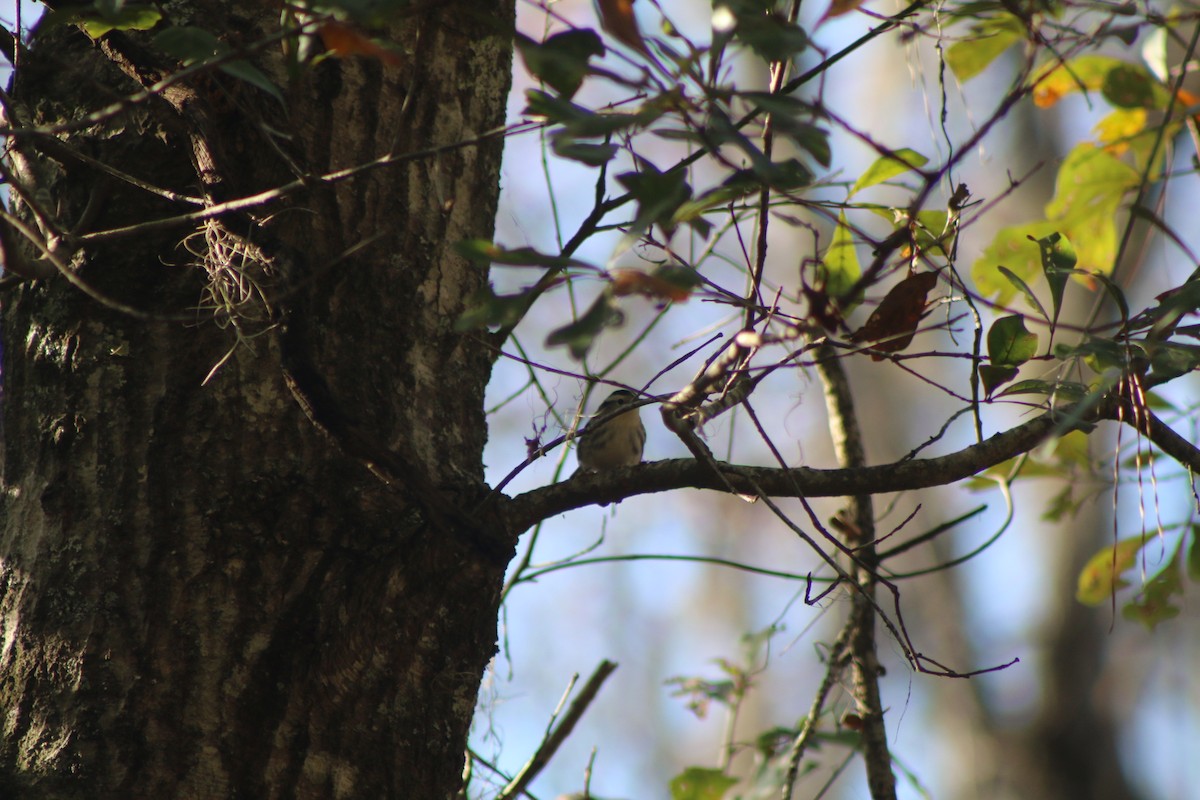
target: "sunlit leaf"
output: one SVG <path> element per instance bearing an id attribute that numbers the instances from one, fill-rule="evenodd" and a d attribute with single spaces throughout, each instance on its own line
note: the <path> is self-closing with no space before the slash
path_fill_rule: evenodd
<path id="1" fill-rule="evenodd" d="M 1149 539 L 1142 536 L 1121 540 L 1095 554 L 1087 563 L 1078 576 L 1076 599 L 1086 605 L 1096 606 L 1106 601 L 1119 589 L 1129 585 L 1120 575 L 1135 565 L 1138 553 Z"/>
<path id="2" fill-rule="evenodd" d="M 861 268 L 852 235 L 844 212 L 839 215 L 838 224 L 833 234 L 832 241 L 822 260 L 819 273 L 823 279 L 825 291 L 834 298 L 843 299 L 855 285 L 861 275 Z"/>
<path id="3" fill-rule="evenodd" d="M 1048 107 L 1054 105 L 1061 97 L 1079 90 L 1094 91 L 1102 88 L 1109 72 L 1113 69 L 1128 66 L 1129 62 L 1106 56 L 1088 55 L 1070 59 L 1064 63 L 1056 58 L 1049 62 L 1035 74 L 1031 82 L 1034 86 L 1033 95 L 1034 103 L 1040 107 Z"/>
<path id="4" fill-rule="evenodd" d="M 1018 225 L 1002 229 L 995 236 L 992 242 L 972 265 L 971 274 L 977 289 L 982 296 L 996 299 L 999 304 L 1008 306 L 1017 291 L 1010 278 L 998 270 L 1002 265 L 1008 273 L 1017 277 L 1026 284 L 1034 283 L 1041 273 L 1041 262 L 1039 249 L 1035 243 L 1036 239 L 1054 233 L 1058 227 L 1054 222 L 1044 221 Z"/>
<path id="5" fill-rule="evenodd" d="M 697 767 L 687 767 L 683 772 L 670 780 L 670 800 L 720 800 L 726 792 L 737 783 L 737 779 L 726 775 L 720 769 Z"/>
<path id="6" fill-rule="evenodd" d="M 969 38 L 954 43 L 945 52 L 946 63 L 960 82 L 965 82 L 984 71 L 997 57 L 1022 38 L 1024 31 L 1019 20 L 1008 16 L 1001 19 L 987 21 L 976 27 Z"/>
<path id="7" fill-rule="evenodd" d="M 1085 141 L 1072 149 L 1060 167 L 1056 180 L 1055 198 L 1045 207 L 1047 219 L 1069 221 L 1092 217 L 1111 218 L 1118 208 L 1125 193 L 1139 184 L 1140 177 L 1137 171 L 1101 148 Z M 1111 270 L 1111 263 L 1097 264 L 1088 261 L 1083 255 L 1083 239 L 1072 235 L 1071 240 L 1080 243 L 1079 262 L 1085 267 L 1107 272 Z M 1071 235 L 1065 229 L 1064 234 Z"/>
<path id="8" fill-rule="evenodd" d="M 41 23 L 43 28 L 61 24 L 75 24 L 80 26 L 89 37 L 97 39 L 114 30 L 150 30 L 162 20 L 162 13 L 152 5 L 128 3 L 119 5 L 95 4 L 73 8 L 64 6 L 48 12 Z"/>
<path id="9" fill-rule="evenodd" d="M 889 155 L 879 157 L 857 180 L 851 190 L 851 195 L 867 187 L 881 183 L 906 172 L 920 168 L 928 162 L 928 158 L 912 149 L 902 148 Z"/>
<path id="10" fill-rule="evenodd" d="M 1115 156 L 1119 156 L 1128 150 L 1132 140 L 1146 129 L 1148 114 L 1146 110 L 1141 108 L 1119 108 L 1110 113 L 1094 126 L 1093 131 L 1098 141 L 1105 146 L 1105 150 Z"/>

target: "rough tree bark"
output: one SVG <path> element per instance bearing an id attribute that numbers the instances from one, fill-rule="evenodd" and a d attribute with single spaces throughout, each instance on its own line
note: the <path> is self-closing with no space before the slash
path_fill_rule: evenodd
<path id="1" fill-rule="evenodd" d="M 140 320 L 87 296 L 59 277 L 22 284 L 3 298 L 4 398 L 3 530 L 0 534 L 0 704 L 0 795 L 31 798 L 166 797 L 389 797 L 446 799 L 457 790 L 480 675 L 494 652 L 498 594 L 514 541 L 483 515 L 464 521 L 483 495 L 484 392 L 493 356 L 481 343 L 453 332 L 454 319 L 487 274 L 453 254 L 455 240 L 490 236 L 497 198 L 501 139 L 439 151 L 331 184 L 316 177 L 378 158 L 471 140 L 503 123 L 510 70 L 512 2 L 465 1 L 424 5 L 391 31 L 407 52 L 399 67 L 361 58 L 327 59 L 289 86 L 278 44 L 254 52 L 253 61 L 287 90 L 287 110 L 256 88 L 218 71 L 197 75 L 106 120 L 61 134 L 61 144 L 26 135 L 12 139 L 32 169 L 22 174 L 65 228 L 85 220 L 81 235 L 194 210 L 103 175 L 68 152 L 89 155 L 158 186 L 218 203 L 305 178 L 307 187 L 267 205 L 138 236 L 86 241 L 70 266 L 94 291 L 160 318 Z M 148 46 L 145 34 L 113 32 L 95 44 L 71 28 L 46 31 L 21 58 L 7 113 L 14 127 L 68 123 L 171 74 L 179 65 Z M 172 23 L 200 25 L 236 47 L 253 45 L 279 24 L 278 7 L 256 3 L 172 3 Z M 254 284 L 263 290 L 236 310 L 181 311 Z"/>

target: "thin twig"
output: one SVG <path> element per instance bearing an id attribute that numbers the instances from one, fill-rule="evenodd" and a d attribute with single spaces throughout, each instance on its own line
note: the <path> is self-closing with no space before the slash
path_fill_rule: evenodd
<path id="1" fill-rule="evenodd" d="M 619 665 L 604 659 L 585 684 L 559 723 L 548 733 L 533 755 L 508 785 L 496 796 L 495 800 L 509 800 L 521 793 L 528 784 L 533 781 L 550 760 L 569 735 L 598 693 L 603 683 Z"/>

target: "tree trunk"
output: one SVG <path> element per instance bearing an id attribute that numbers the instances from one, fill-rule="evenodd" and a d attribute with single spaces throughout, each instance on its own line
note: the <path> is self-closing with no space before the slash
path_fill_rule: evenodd
<path id="1" fill-rule="evenodd" d="M 83 243 L 70 265 L 94 297 L 58 278 L 27 282 L 4 296 L 4 518 L 0 544 L 0 696 L 4 705 L 0 795 L 38 798 L 169 797 L 451 797 L 458 788 L 480 675 L 494 651 L 498 593 L 514 539 L 476 510 L 483 496 L 484 391 L 494 356 L 478 342 L 454 333 L 453 321 L 487 274 L 453 254 L 457 239 L 490 236 L 497 198 L 501 139 L 453 148 L 502 124 L 509 80 L 512 4 L 470 0 L 407 16 L 390 33 L 405 49 L 399 66 L 365 58 L 327 59 L 289 83 L 279 43 L 257 51 L 252 61 L 285 90 L 287 108 L 250 84 L 219 71 L 202 72 L 107 120 L 60 137 L 66 146 L 164 188 L 218 203 L 305 179 L 305 188 L 262 206 L 134 236 Z M 22 57 L 12 92 L 16 109 L 40 126 L 72 121 L 179 69 L 142 34 L 115 32 L 94 43 L 70 28 L 45 31 Z M 82 220 L 86 234 L 192 211 L 100 173 L 45 139 L 16 138 L 31 189 L 67 228 Z M 191 21 L 173 4 L 174 24 L 200 24 L 237 48 L 258 43 L 279 20 L 257 3 L 197 5 Z M 441 149 L 335 183 L 317 177 L 387 155 Z M 158 318 L 140 319 L 95 299 L 98 294 Z"/>

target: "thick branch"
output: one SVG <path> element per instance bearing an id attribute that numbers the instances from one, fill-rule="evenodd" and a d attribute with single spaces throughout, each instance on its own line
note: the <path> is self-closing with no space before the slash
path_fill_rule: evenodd
<path id="1" fill-rule="evenodd" d="M 1051 436 L 1089 428 L 1098 420 L 1117 419 L 1117 401 L 1104 401 L 1082 415 L 1074 406 L 1051 412 L 993 436 L 984 441 L 945 456 L 853 469 L 822 470 L 807 468 L 785 469 L 734 465 L 719 461 L 720 476 L 708 465 L 693 459 L 670 459 L 602 473 L 585 475 L 525 493 L 513 498 L 506 511 L 510 531 L 515 534 L 544 519 L 591 504 L 617 501 L 636 495 L 691 488 L 752 493 L 754 484 L 772 496 L 830 497 L 889 493 L 952 484 L 1031 450 Z M 1147 419 L 1143 411 L 1143 434 L 1183 465 L 1200 473 L 1200 451 L 1157 419 Z"/>

